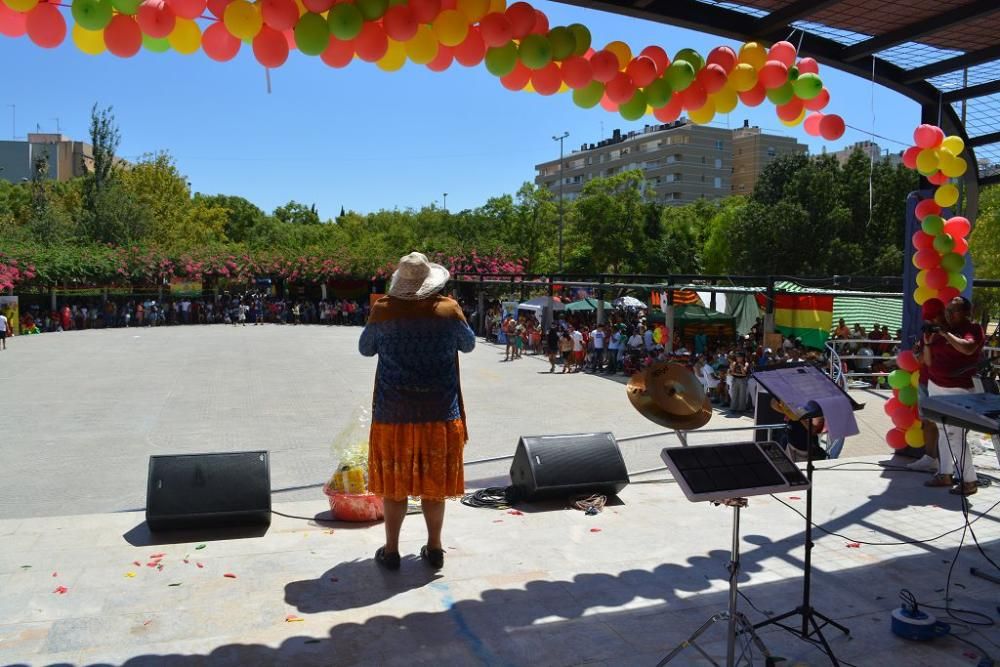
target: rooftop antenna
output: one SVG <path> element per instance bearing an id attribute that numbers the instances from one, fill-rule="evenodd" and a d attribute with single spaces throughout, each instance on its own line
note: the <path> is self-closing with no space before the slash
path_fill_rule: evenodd
<path id="1" fill-rule="evenodd" d="M 56 117 L 51 118 L 55 121 L 56 129 L 56 133 L 61 133 L 60 122 L 60 118 Z"/>

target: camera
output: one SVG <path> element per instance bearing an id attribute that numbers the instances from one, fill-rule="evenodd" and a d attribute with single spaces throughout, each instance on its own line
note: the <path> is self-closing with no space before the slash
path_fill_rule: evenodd
<path id="1" fill-rule="evenodd" d="M 939 325 L 929 322 L 925 322 L 922 326 L 921 330 L 923 334 L 939 333 L 943 331 L 943 328 Z"/>

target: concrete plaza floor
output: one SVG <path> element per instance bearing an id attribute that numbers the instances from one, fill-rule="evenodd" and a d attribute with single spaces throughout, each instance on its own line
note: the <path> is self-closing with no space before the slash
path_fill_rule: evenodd
<path id="1" fill-rule="evenodd" d="M 450 503 L 446 524 L 447 563 L 437 574 L 415 557 L 424 538 L 420 516 L 409 516 L 403 529 L 403 570 L 384 574 L 370 559 L 383 537 L 381 525 L 331 523 L 319 487 L 334 464 L 329 441 L 369 399 L 374 362 L 356 355 L 357 328 L 215 326 L 129 331 L 98 331 L 16 338 L 0 356 L 5 464 L 0 476 L 0 665 L 396 665 L 652 665 L 726 604 L 731 510 L 688 501 L 665 473 L 636 476 L 617 501 L 593 518 L 559 504 L 522 506 L 518 511 L 476 509 Z M 914 644 L 891 635 L 888 618 L 906 587 L 924 604 L 941 605 L 950 582 L 951 605 L 1000 621 L 998 585 L 969 575 L 970 566 L 996 573 L 965 531 L 960 498 L 920 485 L 926 474 L 885 468 L 881 434 L 887 427 L 878 395 L 855 394 L 870 405 L 859 415 L 863 433 L 846 444 L 843 460 L 824 463 L 816 478 L 815 522 L 831 533 L 815 532 L 813 605 L 851 628 L 851 639 L 826 629 L 836 656 L 854 665 L 975 666 L 977 651 L 953 638 Z M 631 410 L 620 381 L 585 375 L 551 375 L 539 359 L 502 363 L 502 350 L 482 345 L 461 361 L 472 436 L 466 459 L 511 454 L 519 434 L 609 430 L 622 437 L 659 430 Z M 140 513 L 148 454 L 256 449 L 270 448 L 276 514 L 268 532 L 213 531 L 150 535 Z M 801 602 L 804 494 L 752 498 L 742 517 L 741 608 L 755 623 Z M 995 561 L 1000 561 L 999 485 L 972 496 L 969 514 L 978 544 Z M 762 631 L 763 642 L 789 665 L 830 664 L 815 648 L 774 627 Z M 623 443 L 629 470 L 658 466 L 660 448 L 677 440 L 663 436 Z M 1000 658 L 1000 628 L 954 626 L 954 631 Z M 508 461 L 469 467 L 467 487 L 504 482 Z M 719 661 L 724 656 L 723 629 L 711 629 L 702 646 Z M 976 458 L 979 470 L 996 477 L 997 459 L 990 453 Z M 708 665 L 689 648 L 672 665 Z M 718 413 L 709 427 L 750 423 Z M 691 442 L 735 439 L 729 433 L 708 433 Z"/>

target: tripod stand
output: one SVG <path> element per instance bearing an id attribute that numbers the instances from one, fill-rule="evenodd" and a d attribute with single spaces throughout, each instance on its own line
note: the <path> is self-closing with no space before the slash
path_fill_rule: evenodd
<path id="1" fill-rule="evenodd" d="M 747 634 L 761 653 L 770 661 L 770 654 L 746 616 L 737 610 L 738 583 L 740 548 L 739 525 L 741 508 L 746 507 L 748 503 L 746 498 L 732 498 L 720 502 L 733 509 L 733 524 L 731 558 L 727 568 L 729 575 L 729 610 L 714 614 L 688 638 L 672 650 L 656 667 L 662 667 L 670 662 L 686 648 L 693 647 L 715 667 L 719 667 L 717 662 L 696 643 L 697 639 L 713 625 L 718 622 L 727 621 L 727 652 L 726 667 L 735 667 L 736 663 L 735 651 L 737 634 Z M 746 658 L 747 664 L 753 666 L 750 658 L 745 655 L 745 650 L 740 656 L 740 661 Z"/>
<path id="2" fill-rule="evenodd" d="M 847 635 L 851 634 L 849 629 L 814 609 L 811 604 L 811 555 L 813 547 L 812 534 L 812 483 L 814 467 L 813 462 L 813 419 L 818 413 L 807 414 L 808 421 L 807 434 L 807 466 L 806 470 L 809 487 L 806 491 L 806 524 L 803 593 L 802 604 L 792 610 L 754 625 L 754 630 L 771 625 L 775 625 L 797 635 L 807 641 L 818 642 L 835 667 L 839 667 L 840 664 L 821 630 L 829 624 Z M 801 625 L 794 626 L 783 623 L 784 620 L 801 615 Z"/>

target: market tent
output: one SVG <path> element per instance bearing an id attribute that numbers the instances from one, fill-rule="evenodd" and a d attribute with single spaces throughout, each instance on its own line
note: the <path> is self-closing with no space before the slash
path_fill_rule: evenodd
<path id="1" fill-rule="evenodd" d="M 735 316 L 715 311 L 703 306 L 697 305 L 686 305 L 684 306 L 676 306 L 674 312 L 674 321 L 677 326 L 685 325 L 708 324 L 725 324 L 734 325 Z"/>
<path id="2" fill-rule="evenodd" d="M 903 302 L 901 298 L 881 297 L 842 297 L 838 296 L 834 298 L 832 323 L 835 328 L 838 324 L 840 318 L 844 319 L 847 326 L 852 328 L 856 323 L 864 327 L 870 333 L 873 324 L 887 325 L 891 335 L 895 335 L 896 331 L 902 327 L 903 307 Z"/>
<path id="3" fill-rule="evenodd" d="M 565 310 L 569 312 L 584 312 L 597 311 L 598 303 L 597 299 L 587 298 L 582 300 L 573 302 L 565 306 Z M 603 306 L 605 310 L 610 311 L 613 307 L 611 303 L 604 301 Z"/>
<path id="4" fill-rule="evenodd" d="M 544 296 L 540 296 L 521 303 L 517 306 L 518 310 L 524 310 L 541 311 L 546 308 L 550 307 L 550 297 Z M 553 296 L 551 305 L 552 311 L 562 311 L 567 307 Z"/>
<path id="5" fill-rule="evenodd" d="M 758 317 L 762 317 L 762 313 L 753 295 L 745 293 L 732 293 L 727 295 L 725 310 L 726 314 L 734 316 L 735 320 L 734 325 L 738 334 L 743 335 L 748 334 L 752 328 L 756 323 Z"/>

